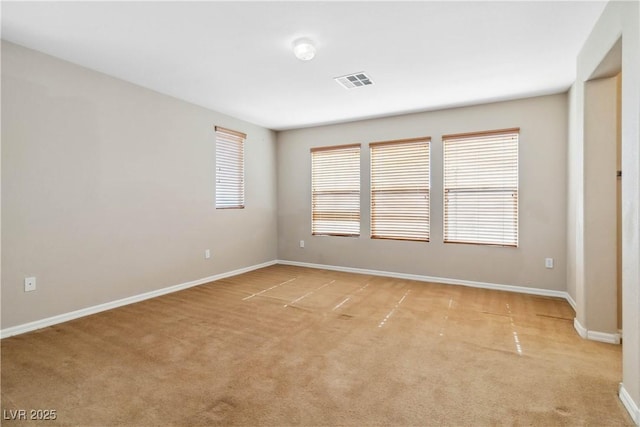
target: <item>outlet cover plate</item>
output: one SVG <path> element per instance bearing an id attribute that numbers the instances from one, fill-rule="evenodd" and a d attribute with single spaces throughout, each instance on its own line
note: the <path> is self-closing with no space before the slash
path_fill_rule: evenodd
<path id="1" fill-rule="evenodd" d="M 28 277 L 24 279 L 24 291 L 26 292 L 35 291 L 36 289 L 36 278 L 34 277 Z"/>

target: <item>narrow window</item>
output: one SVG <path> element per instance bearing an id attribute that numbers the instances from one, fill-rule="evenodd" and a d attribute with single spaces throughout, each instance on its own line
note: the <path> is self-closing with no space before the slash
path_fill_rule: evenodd
<path id="1" fill-rule="evenodd" d="M 415 139 L 375 143 L 370 144 L 371 157 L 371 238 L 422 241 L 429 242 L 430 224 L 430 138 Z"/>
<path id="2" fill-rule="evenodd" d="M 444 243 L 467 243 L 518 247 L 518 151 L 519 129 L 503 130 L 469 134 L 447 135 L 443 136 L 444 160 Z"/>
<path id="3" fill-rule="evenodd" d="M 360 144 L 343 146 L 315 148 L 311 148 L 312 170 L 312 235 L 351 236 L 359 236 L 360 232 Z"/>
<path id="4" fill-rule="evenodd" d="M 246 138 L 246 134 L 216 126 L 215 128 L 216 136 L 216 209 L 237 208 L 244 208 L 244 143 Z"/>

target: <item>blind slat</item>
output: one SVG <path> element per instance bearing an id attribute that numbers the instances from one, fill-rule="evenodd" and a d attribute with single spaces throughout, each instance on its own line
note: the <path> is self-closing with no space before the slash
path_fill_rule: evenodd
<path id="1" fill-rule="evenodd" d="M 443 136 L 444 160 L 444 241 L 448 243 L 468 243 L 492 245 L 518 246 L 518 155 L 519 129 L 508 130 Z"/>
<path id="2" fill-rule="evenodd" d="M 383 142 L 370 144 L 371 157 L 371 238 L 402 240 L 429 241 L 430 157 L 429 148 L 430 138 L 419 138 L 408 140 Z"/>
<path id="3" fill-rule="evenodd" d="M 244 208 L 244 143 L 246 134 L 217 126 L 215 127 L 216 137 L 216 209 L 240 208 Z"/>
<path id="4" fill-rule="evenodd" d="M 312 235 L 351 236 L 358 236 L 360 232 L 360 144 L 343 146 L 311 148 L 312 169 Z"/>

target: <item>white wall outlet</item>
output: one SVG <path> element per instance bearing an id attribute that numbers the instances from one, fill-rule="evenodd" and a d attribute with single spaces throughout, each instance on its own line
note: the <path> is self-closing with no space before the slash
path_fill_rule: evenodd
<path id="1" fill-rule="evenodd" d="M 545 267 L 549 269 L 552 269 L 554 266 L 554 259 L 552 258 L 545 258 Z"/>
<path id="2" fill-rule="evenodd" d="M 305 246 L 305 242 L 304 240 L 300 240 L 299 244 L 300 248 L 304 248 Z"/>
<path id="3" fill-rule="evenodd" d="M 205 259 L 209 259 L 211 258 L 211 254 L 210 249 L 206 249 L 204 255 Z"/>
<path id="4" fill-rule="evenodd" d="M 36 277 L 28 277 L 24 279 L 24 292 L 28 292 L 36 290 Z"/>

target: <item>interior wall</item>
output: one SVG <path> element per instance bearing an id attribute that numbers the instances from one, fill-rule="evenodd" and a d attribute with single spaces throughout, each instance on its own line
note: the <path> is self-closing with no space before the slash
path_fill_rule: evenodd
<path id="1" fill-rule="evenodd" d="M 620 72 L 616 77 L 616 173 L 617 177 L 616 184 L 616 274 L 617 314 L 617 326 L 618 330 L 622 330 L 622 177 L 617 174 L 622 172 L 622 164 L 621 160 L 622 152 L 622 122 L 621 118 L 622 110 L 622 75 Z"/>
<path id="2" fill-rule="evenodd" d="M 566 215 L 567 94 L 560 94 L 520 100 L 303 129 L 278 132 L 278 176 L 279 258 L 284 260 L 396 272 L 470 281 L 565 291 Z M 509 248 L 443 243 L 442 135 L 446 134 L 508 128 L 520 127 L 519 162 L 520 187 L 519 196 L 519 248 Z M 369 238 L 369 142 L 419 137 L 431 136 L 431 241 L 427 243 L 373 239 Z M 362 142 L 361 183 L 361 236 L 357 238 L 320 236 L 311 236 L 311 189 L 310 148 Z M 555 261 L 554 269 L 545 269 L 544 257 L 553 257 Z M 305 248 L 299 248 L 299 240 L 305 240 Z"/>
<path id="3" fill-rule="evenodd" d="M 568 129 L 567 166 L 567 221 L 566 225 L 567 249 L 566 263 L 567 275 L 567 292 L 576 305 L 576 317 L 582 324 L 584 321 L 583 316 L 586 311 L 584 307 L 584 286 L 577 285 L 584 282 L 583 269 L 577 268 L 578 265 L 584 265 L 583 238 L 583 219 L 582 215 L 583 209 L 583 191 L 584 183 L 582 179 L 584 166 L 581 160 L 584 156 L 583 147 L 579 142 L 578 133 L 579 127 L 577 123 L 578 116 L 577 107 L 583 94 L 576 89 L 577 85 L 573 84 L 568 93 Z"/>
<path id="4" fill-rule="evenodd" d="M 276 260 L 276 167 L 275 132 L 134 85 L 10 43 L 2 41 L 2 329 L 245 267 Z M 246 133 L 246 209 L 215 210 L 215 124 Z M 37 277 L 37 291 L 25 293 L 22 281 L 29 276 Z M 211 249 L 212 259 L 204 259 L 204 249 Z"/>
<path id="5" fill-rule="evenodd" d="M 584 132 L 584 163 L 585 199 L 584 203 L 585 263 L 585 296 L 586 308 L 584 325 L 590 330 L 613 334 L 617 334 L 617 199 L 616 195 L 617 173 L 617 77 L 586 81 L 584 92 L 584 115 L 585 119 Z"/>
<path id="6" fill-rule="evenodd" d="M 577 58 L 577 78 L 573 90 L 570 110 L 573 115 L 571 119 L 569 181 L 569 199 L 573 205 L 569 207 L 569 212 L 575 211 L 576 220 L 567 222 L 574 227 L 575 240 L 569 239 L 568 253 L 574 258 L 568 262 L 574 270 L 567 277 L 576 282 L 568 285 L 576 290 L 577 319 L 582 322 L 586 319 L 585 291 L 586 285 L 584 256 L 585 248 L 583 222 L 584 218 L 585 176 L 583 151 L 584 143 L 584 118 L 585 103 L 584 98 L 585 84 L 618 40 L 622 39 L 622 87 L 621 128 L 622 140 L 621 161 L 623 173 L 622 188 L 622 298 L 623 359 L 622 388 L 632 403 L 627 402 L 627 407 L 637 413 L 632 413 L 637 423 L 640 422 L 640 380 L 640 29 L 640 8 L 638 2 L 612 1 L 608 3 Z"/>

